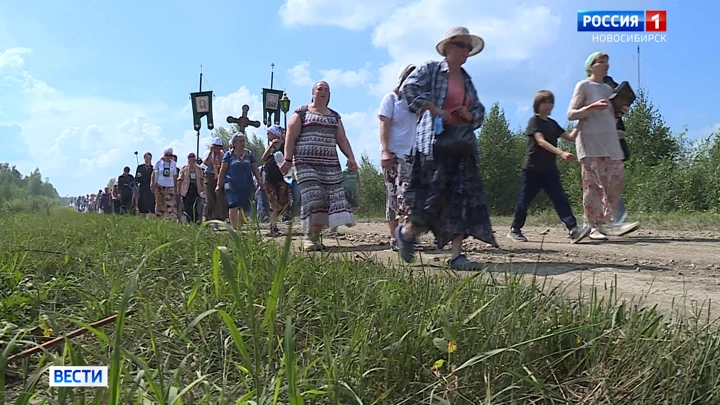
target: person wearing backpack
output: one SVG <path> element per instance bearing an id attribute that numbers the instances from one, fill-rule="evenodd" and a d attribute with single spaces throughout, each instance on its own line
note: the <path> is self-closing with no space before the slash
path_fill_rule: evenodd
<path id="1" fill-rule="evenodd" d="M 285 159 L 283 155 L 285 132 L 281 126 L 277 125 L 273 125 L 267 131 L 267 136 L 269 144 L 266 148 L 262 156 L 264 174 L 263 187 L 269 207 L 270 236 L 276 236 L 280 234 L 277 225 L 278 218 L 288 211 L 290 204 L 290 191 L 289 186 L 285 180 L 280 168 Z"/>

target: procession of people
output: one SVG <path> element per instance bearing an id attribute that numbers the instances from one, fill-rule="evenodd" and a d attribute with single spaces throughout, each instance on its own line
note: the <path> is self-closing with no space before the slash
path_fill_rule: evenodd
<path id="1" fill-rule="evenodd" d="M 203 159 L 191 152 L 181 168 L 171 147 L 164 150 L 162 157 L 153 164 L 150 151 L 132 176 L 127 166 L 114 187 L 78 199 L 78 210 L 117 213 L 136 211 L 141 215 L 196 223 L 209 220 L 229 221 L 234 230 L 241 230 L 251 215 L 253 200 L 270 223 L 270 236 L 279 236 L 278 220 L 299 216 L 304 237 L 303 246 L 307 251 L 324 250 L 320 234 L 326 229 L 354 226 L 361 186 L 356 160 L 340 114 L 330 108 L 330 85 L 322 80 L 312 85 L 310 102 L 292 112 L 286 129 L 276 125 L 267 128 L 267 147 L 259 157 L 246 148 L 246 136 L 241 132 L 234 135 L 226 151 L 221 139 L 215 137 Z M 468 58 L 483 51 L 485 40 L 462 27 L 453 27 L 435 46 L 442 59 L 404 67 L 399 75 L 397 86 L 383 97 L 378 113 L 380 124 L 380 160 L 386 191 L 386 215 L 391 246 L 405 262 L 412 262 L 420 234 L 432 233 L 438 250 L 451 245 L 450 267 L 457 269 L 476 269 L 482 266 L 462 253 L 462 241 L 470 236 L 498 248 L 485 199 L 479 166 L 482 155 L 475 131 L 482 126 L 486 112 L 472 80 L 463 67 Z M 609 55 L 596 51 L 585 60 L 585 78 L 576 84 L 566 118 L 578 124 L 569 134 L 550 115 L 556 103 L 552 91 L 539 90 L 532 102 L 533 110 L 525 131 L 528 138 L 527 156 L 522 168 L 522 184 L 508 238 L 518 242 L 528 241 L 522 231 L 530 203 L 541 190 L 545 191 L 568 232 L 569 243 L 577 243 L 587 237 L 598 239 L 625 235 L 638 229 L 638 222 L 628 222 L 622 196 L 624 184 L 623 161 L 629 157 L 622 119 L 629 106 L 616 106 L 610 101 L 617 85 L 608 74 Z M 578 223 L 562 185 L 557 165 L 558 156 L 565 162 L 578 162 L 581 166 L 584 222 Z M 576 145 L 577 156 L 557 148 L 561 138 Z M 339 162 L 338 148 L 347 159 L 345 170 Z"/>

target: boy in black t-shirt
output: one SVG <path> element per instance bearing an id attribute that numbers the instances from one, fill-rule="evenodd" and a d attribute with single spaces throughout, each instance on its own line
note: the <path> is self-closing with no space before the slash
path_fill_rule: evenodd
<path id="1" fill-rule="evenodd" d="M 535 197 L 541 189 L 545 191 L 552 202 L 558 215 L 569 231 L 571 243 L 577 243 L 591 233 L 588 227 L 579 227 L 561 183 L 560 175 L 556 165 L 556 156 L 560 156 L 565 161 L 575 161 L 575 156 L 556 147 L 560 137 L 573 143 L 583 122 L 569 134 L 554 120 L 548 117 L 554 106 L 554 96 L 550 91 L 542 90 L 536 94 L 533 104 L 534 116 L 529 120 L 526 132 L 528 136 L 528 144 L 527 155 L 523 166 L 521 191 L 515 208 L 514 219 L 508 237 L 513 240 L 523 242 L 527 241 L 521 230 L 525 223 L 528 208 Z"/>

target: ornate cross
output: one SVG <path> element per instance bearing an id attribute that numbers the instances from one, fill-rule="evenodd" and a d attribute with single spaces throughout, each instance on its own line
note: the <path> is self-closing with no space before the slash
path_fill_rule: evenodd
<path id="1" fill-rule="evenodd" d="M 227 123 L 235 123 L 238 127 L 239 131 L 246 135 L 245 130 L 247 126 L 252 126 L 258 129 L 261 125 L 260 121 L 250 120 L 247 115 L 249 110 L 249 105 L 242 105 L 242 115 L 237 118 L 230 116 L 226 118 Z"/>

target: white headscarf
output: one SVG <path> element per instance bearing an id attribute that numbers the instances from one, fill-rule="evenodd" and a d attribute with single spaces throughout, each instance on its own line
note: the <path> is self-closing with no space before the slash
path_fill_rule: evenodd
<path id="1" fill-rule="evenodd" d="M 282 143 L 285 139 L 285 130 L 279 125 L 274 125 L 267 129 L 267 132 L 279 137 Z"/>

